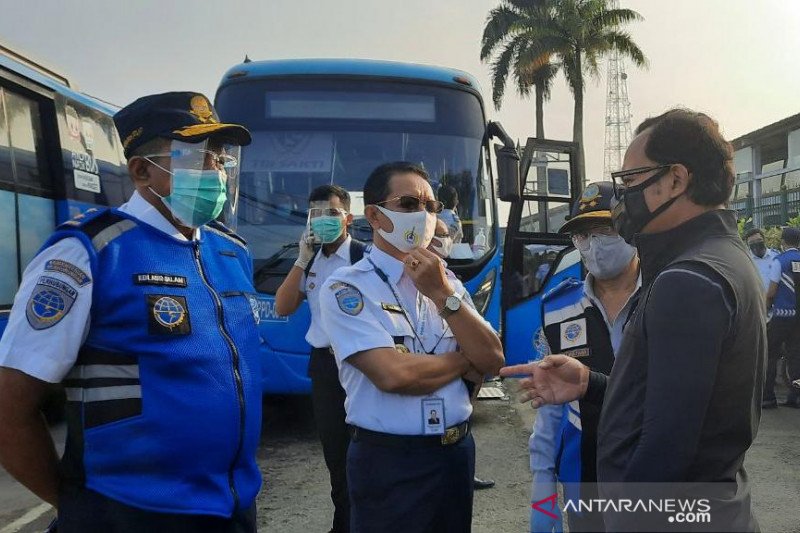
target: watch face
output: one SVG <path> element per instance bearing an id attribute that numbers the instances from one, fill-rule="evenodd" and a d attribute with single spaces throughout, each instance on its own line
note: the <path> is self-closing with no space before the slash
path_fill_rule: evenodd
<path id="1" fill-rule="evenodd" d="M 454 295 L 452 295 L 447 298 L 445 303 L 445 307 L 452 311 L 455 311 L 459 309 L 461 304 L 461 299 Z"/>

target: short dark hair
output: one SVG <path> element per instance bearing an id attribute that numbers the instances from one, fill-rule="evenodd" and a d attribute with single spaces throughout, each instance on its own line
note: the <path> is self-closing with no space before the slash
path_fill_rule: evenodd
<path id="1" fill-rule="evenodd" d="M 389 181 L 394 175 L 404 173 L 415 173 L 426 181 L 429 181 L 429 177 L 426 171 L 421 167 L 408 161 L 398 161 L 380 165 L 371 172 L 364 185 L 363 192 L 364 196 L 363 199 L 365 205 L 372 205 L 377 204 L 386 200 L 389 193 Z"/>
<path id="2" fill-rule="evenodd" d="M 442 185 L 438 191 L 438 199 L 443 203 L 445 208 L 450 209 L 454 208 L 458 200 L 458 193 L 454 186 L 448 185 Z"/>
<path id="3" fill-rule="evenodd" d="M 311 192 L 308 199 L 309 202 L 320 201 L 325 201 L 330 200 L 331 196 L 335 196 L 339 198 L 347 211 L 349 212 L 351 204 L 349 192 L 338 185 L 326 184 L 315 188 Z"/>
<path id="4" fill-rule="evenodd" d="M 731 146 L 720 133 L 718 123 L 706 114 L 676 107 L 656 117 L 648 118 L 640 124 L 636 130 L 637 135 L 646 130 L 651 129 L 645 148 L 645 153 L 648 158 L 660 164 L 680 163 L 686 166 L 693 178 L 688 185 L 687 194 L 694 203 L 705 206 L 714 206 L 727 202 L 733 189 L 735 176 Z"/>
<path id="5" fill-rule="evenodd" d="M 752 228 L 745 233 L 745 240 L 746 240 L 755 235 L 759 235 L 763 238 L 765 238 L 765 236 L 763 230 L 759 228 Z"/>
<path id="6" fill-rule="evenodd" d="M 782 231 L 781 238 L 784 242 L 790 246 L 795 247 L 800 246 L 800 229 L 793 227 L 784 227 Z"/>

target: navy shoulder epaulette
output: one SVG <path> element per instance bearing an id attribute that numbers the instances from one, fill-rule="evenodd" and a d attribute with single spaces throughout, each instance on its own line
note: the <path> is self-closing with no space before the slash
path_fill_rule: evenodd
<path id="1" fill-rule="evenodd" d="M 95 237 L 98 233 L 107 227 L 116 223 L 125 218 L 108 208 L 91 208 L 86 211 L 75 216 L 71 219 L 64 222 L 58 226 L 58 230 L 72 230 L 77 229 L 88 235 L 91 238 Z"/>
<path id="2" fill-rule="evenodd" d="M 577 288 L 582 290 L 583 281 L 571 277 L 564 280 L 543 295 L 542 300 L 544 302 L 552 299 L 560 295 L 566 294 L 568 292 Z"/>

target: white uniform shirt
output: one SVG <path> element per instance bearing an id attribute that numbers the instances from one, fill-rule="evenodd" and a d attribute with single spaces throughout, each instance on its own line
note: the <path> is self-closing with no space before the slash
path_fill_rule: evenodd
<path id="1" fill-rule="evenodd" d="M 760 275 L 765 291 L 769 288 L 772 266 L 774 259 L 778 256 L 778 252 L 768 248 L 763 258 L 760 258 L 751 252 L 749 254 L 755 265 Z"/>
<path id="2" fill-rule="evenodd" d="M 327 348 L 330 343 L 320 321 L 319 295 L 324 283 L 333 272 L 339 268 L 351 265 L 350 252 L 350 244 L 352 239 L 349 235 L 344 242 L 339 246 L 336 252 L 326 257 L 321 248 L 317 253 L 307 276 L 303 275 L 300 282 L 301 292 L 305 293 L 310 308 L 311 318 L 309 329 L 305 337 L 306 341 L 315 348 Z"/>
<path id="3" fill-rule="evenodd" d="M 463 230 L 461 221 L 454 209 L 443 209 L 442 212 L 437 215 L 447 226 L 454 243 L 460 243 L 463 239 Z"/>
<path id="4" fill-rule="evenodd" d="M 356 353 L 377 348 L 392 348 L 396 346 L 395 338 L 413 353 L 442 353 L 458 350 L 457 342 L 445 320 L 440 317 L 434 303 L 419 293 L 411 280 L 403 272 L 403 263 L 373 246 L 369 255 L 351 267 L 340 268 L 324 284 L 320 297 L 320 308 L 323 327 L 328 335 L 339 366 L 339 377 L 347 396 L 345 401 L 346 423 L 370 430 L 399 435 L 423 435 L 422 399 L 432 397 L 443 398 L 444 412 L 438 415 L 444 418 L 444 427 L 450 427 L 468 420 L 472 410 L 467 388 L 460 377 L 429 395 L 421 396 L 387 393 L 377 388 L 366 375 L 348 362 L 347 358 Z M 378 275 L 369 260 L 384 272 L 400 298 L 402 306 L 408 314 L 409 320 L 404 316 L 390 288 Z M 447 270 L 449 280 L 458 295 L 464 293 L 464 286 Z M 477 312 L 471 307 L 467 298 L 461 312 Z M 419 335 L 422 344 L 416 339 L 413 330 Z"/>
<path id="5" fill-rule="evenodd" d="M 16 369 L 35 378 L 52 383 L 59 383 L 74 365 L 80 348 L 88 335 L 93 285 L 89 256 L 83 244 L 76 238 L 66 238 L 44 250 L 34 258 L 26 268 L 12 307 L 8 324 L 0 341 L 0 366 Z M 61 318 L 45 329 L 35 329 L 28 320 L 27 309 L 29 302 L 44 286 L 39 284 L 42 278 L 53 278 L 70 286 L 74 291 L 74 301 Z M 174 226 L 136 191 L 120 210 L 180 240 L 187 240 Z"/>

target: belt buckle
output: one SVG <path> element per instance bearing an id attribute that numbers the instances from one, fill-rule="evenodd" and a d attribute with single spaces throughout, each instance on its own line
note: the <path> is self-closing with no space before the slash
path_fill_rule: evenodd
<path id="1" fill-rule="evenodd" d="M 442 436 L 441 439 L 441 445 L 450 445 L 454 444 L 459 441 L 460 437 L 460 433 L 459 426 L 453 426 L 455 427 L 448 428 Z"/>

